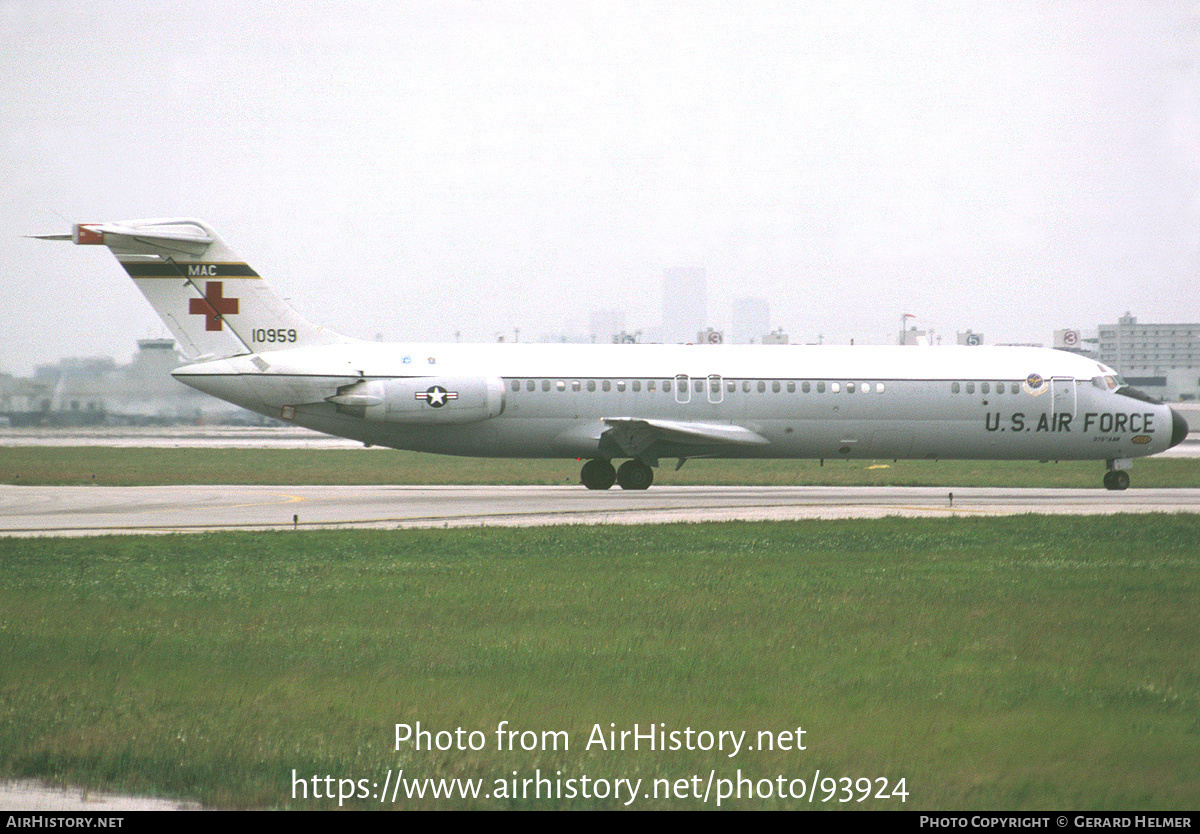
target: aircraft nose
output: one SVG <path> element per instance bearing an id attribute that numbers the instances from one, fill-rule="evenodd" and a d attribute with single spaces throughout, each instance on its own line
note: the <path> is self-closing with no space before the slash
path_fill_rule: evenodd
<path id="1" fill-rule="evenodd" d="M 1171 408 L 1172 418 L 1172 431 L 1170 447 L 1174 447 L 1183 441 L 1189 432 L 1189 426 L 1185 419 L 1175 410 Z"/>

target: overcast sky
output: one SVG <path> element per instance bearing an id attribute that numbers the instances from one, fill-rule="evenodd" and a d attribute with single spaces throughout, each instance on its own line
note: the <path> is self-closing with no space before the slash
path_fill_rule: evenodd
<path id="1" fill-rule="evenodd" d="M 493 340 L 497 334 L 586 333 L 593 309 L 624 309 L 630 330 L 661 323 L 663 270 L 687 265 L 707 269 L 709 324 L 728 329 L 733 299 L 761 295 L 793 341 L 883 343 L 894 339 L 903 312 L 952 341 L 956 330 L 983 331 L 988 341 L 1049 342 L 1056 327 L 1091 329 L 1128 311 L 1145 321 L 1200 321 L 1200 11 L 1195 2 L 963 2 L 503 2 L 289 3 L 0 0 L 0 264 L 4 342 L 0 371 L 21 374 L 61 356 L 109 355 L 126 362 L 139 338 L 167 332 L 106 250 L 21 239 L 22 234 L 68 230 L 71 222 L 170 216 L 200 216 L 309 318 L 361 338 Z"/>

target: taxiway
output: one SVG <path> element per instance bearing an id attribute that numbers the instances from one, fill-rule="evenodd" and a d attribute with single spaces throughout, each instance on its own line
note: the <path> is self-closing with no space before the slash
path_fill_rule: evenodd
<path id="1" fill-rule="evenodd" d="M 1200 489 L 1133 489 L 1122 492 L 1094 489 L 881 487 L 718 487 L 662 486 L 643 493 L 617 490 L 600 493 L 577 486 L 183 486 L 136 487 L 0 487 L 0 536 L 51 536 L 293 529 L 461 527 L 466 526 L 530 526 L 560 524 L 624 524 L 715 521 L 903 517 L 943 517 L 948 515 L 1081 514 L 1164 512 L 1200 512 Z"/>

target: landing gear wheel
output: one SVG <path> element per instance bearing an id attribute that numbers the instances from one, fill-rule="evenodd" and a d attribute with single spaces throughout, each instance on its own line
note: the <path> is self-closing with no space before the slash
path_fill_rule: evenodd
<path id="1" fill-rule="evenodd" d="M 1123 470 L 1112 470 L 1105 473 L 1103 481 L 1106 488 L 1110 490 L 1123 490 L 1127 489 L 1130 483 L 1130 478 L 1127 472 Z"/>
<path id="2" fill-rule="evenodd" d="M 584 464 L 581 471 L 581 483 L 589 489 L 598 490 L 607 490 L 616 482 L 617 472 L 609 461 L 600 459 L 593 459 Z"/>
<path id="3" fill-rule="evenodd" d="M 622 464 L 616 473 L 617 481 L 622 488 L 628 490 L 645 490 L 653 483 L 653 472 L 650 467 L 638 460 L 629 460 Z"/>

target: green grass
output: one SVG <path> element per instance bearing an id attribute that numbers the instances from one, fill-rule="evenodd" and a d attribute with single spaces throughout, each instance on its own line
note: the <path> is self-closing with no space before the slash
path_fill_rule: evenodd
<path id="1" fill-rule="evenodd" d="M 0 483 L 34 485 L 282 484 L 550 484 L 579 483 L 579 464 L 572 460 L 523 460 L 459 458 L 389 450 L 234 449 L 63 447 L 9 447 L 0 449 Z M 1100 488 L 1104 468 L 1102 462 L 891 461 L 783 461 L 724 461 L 696 459 L 674 472 L 674 461 L 667 461 L 654 473 L 658 484 L 784 485 L 1021 486 Z M 1200 459 L 1153 458 L 1137 461 L 1132 471 L 1134 487 L 1200 487 Z"/>
<path id="2" fill-rule="evenodd" d="M 499 779 L 562 772 L 562 778 L 731 778 L 867 777 L 905 780 L 908 802 L 869 800 L 853 807 L 923 809 L 1186 809 L 1200 807 L 1200 518 L 1189 516 L 1038 517 L 412 531 L 353 531 L 0 541 L 0 773 L 136 792 L 195 798 L 216 807 L 329 807 L 334 802 L 292 799 L 292 773 L 383 781 L 386 769 L 403 767 L 407 776 Z M 622 729 L 662 722 L 668 730 L 805 730 L 806 750 L 785 752 L 584 751 L 592 726 Z M 394 724 L 419 722 L 428 729 L 483 731 L 484 751 L 394 749 Z M 516 729 L 567 731 L 570 750 L 497 751 L 493 731 L 505 719 Z M 571 799 L 399 802 L 398 807 L 621 807 L 620 801 Z M 729 808 L 811 807 L 806 801 L 753 799 L 726 803 Z M 692 799 L 639 799 L 633 808 L 713 807 Z"/>

